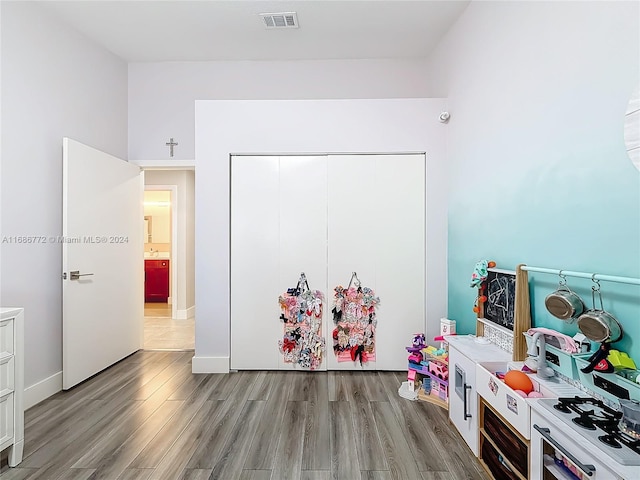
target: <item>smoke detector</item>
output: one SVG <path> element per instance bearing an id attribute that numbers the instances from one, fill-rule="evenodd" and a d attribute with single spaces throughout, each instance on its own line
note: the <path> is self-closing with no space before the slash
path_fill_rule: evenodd
<path id="1" fill-rule="evenodd" d="M 284 28 L 298 28 L 299 26 L 296 12 L 284 12 L 280 13 L 262 13 L 258 15 L 262 18 L 264 24 L 267 29 Z"/>

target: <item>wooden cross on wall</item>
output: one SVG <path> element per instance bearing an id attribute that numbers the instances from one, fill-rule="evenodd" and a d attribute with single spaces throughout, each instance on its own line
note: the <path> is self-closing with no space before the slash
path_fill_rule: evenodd
<path id="1" fill-rule="evenodd" d="M 170 141 L 164 144 L 167 146 L 169 146 L 170 150 L 170 157 L 173 157 L 174 155 L 174 147 L 178 145 L 178 143 L 173 141 L 175 140 L 172 138 L 170 138 Z"/>

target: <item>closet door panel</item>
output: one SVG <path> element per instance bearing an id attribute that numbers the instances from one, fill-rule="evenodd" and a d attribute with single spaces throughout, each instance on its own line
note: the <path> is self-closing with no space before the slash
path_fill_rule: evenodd
<path id="1" fill-rule="evenodd" d="M 278 297 L 280 293 L 279 284 L 279 157 L 257 156 L 235 156 L 231 163 L 231 369 L 278 369 L 280 352 L 277 345 L 282 329 L 278 322 L 279 312 Z"/>
<path id="2" fill-rule="evenodd" d="M 312 290 L 319 290 L 326 294 L 327 286 L 327 169 L 326 156 L 282 156 L 279 160 L 279 183 L 280 187 L 279 210 L 279 250 L 278 254 L 280 269 L 278 283 L 279 293 L 285 292 L 287 288 L 294 287 L 301 273 L 304 272 Z M 328 303 L 325 297 L 322 324 L 322 333 L 326 338 Z M 288 370 L 300 368 L 284 361 L 283 355 L 278 355 L 280 369 Z M 327 350 L 318 370 L 326 370 Z M 283 331 L 283 323 L 279 320 L 279 334 L 281 339 Z M 278 324 L 276 315 L 272 321 Z M 272 300 L 277 303 L 277 296 Z"/>
<path id="3" fill-rule="evenodd" d="M 374 206 L 377 200 L 375 163 L 369 155 L 329 155 L 328 160 L 328 292 L 329 312 L 333 306 L 334 288 L 339 285 L 347 288 L 352 272 L 356 272 L 363 286 L 370 287 L 377 292 L 376 277 L 376 260 L 377 252 L 375 237 L 379 228 L 375 216 Z M 361 366 L 352 362 L 338 362 L 333 351 L 333 340 L 331 334 L 335 326 L 330 314 L 329 319 L 327 342 L 328 346 L 328 368 L 332 370 L 377 369 L 376 362 L 371 361 Z"/>
<path id="4" fill-rule="evenodd" d="M 407 356 L 405 347 L 410 344 L 413 333 L 424 332 L 425 318 L 425 168 L 424 155 L 380 155 L 375 157 L 376 171 L 375 190 L 377 194 L 374 203 L 376 225 L 374 239 L 376 247 L 376 291 L 382 300 L 378 311 L 377 343 L 377 368 L 381 370 L 406 370 Z"/>

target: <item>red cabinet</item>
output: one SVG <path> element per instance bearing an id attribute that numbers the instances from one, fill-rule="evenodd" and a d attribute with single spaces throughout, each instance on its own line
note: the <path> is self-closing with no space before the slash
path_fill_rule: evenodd
<path id="1" fill-rule="evenodd" d="M 155 260 L 145 260 L 145 302 L 158 302 L 165 303 L 168 301 L 169 293 L 169 269 L 170 261 L 167 259 Z"/>

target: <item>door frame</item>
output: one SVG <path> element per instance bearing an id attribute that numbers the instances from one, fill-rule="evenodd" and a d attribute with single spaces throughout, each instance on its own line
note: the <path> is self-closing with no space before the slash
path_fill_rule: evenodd
<path id="1" fill-rule="evenodd" d="M 177 319 L 177 293 L 181 290 L 178 284 L 177 267 L 177 233 L 178 228 L 177 223 L 177 207 L 179 203 L 178 196 L 178 185 L 148 185 L 144 183 L 144 191 L 171 191 L 171 197 L 170 211 L 171 219 L 171 238 L 170 279 L 170 292 L 172 319 Z M 144 215 L 142 221 L 144 226 Z"/>

